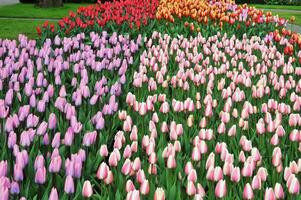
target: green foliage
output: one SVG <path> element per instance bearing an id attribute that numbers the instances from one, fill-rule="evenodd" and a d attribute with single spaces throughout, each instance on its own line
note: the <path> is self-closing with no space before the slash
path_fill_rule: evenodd
<path id="1" fill-rule="evenodd" d="M 245 4 L 243 3 L 252 4 L 250 3 L 255 4 L 260 4 L 277 5 L 301 5 L 301 1 L 299 0 L 236 0 L 235 2 L 239 4 Z"/>

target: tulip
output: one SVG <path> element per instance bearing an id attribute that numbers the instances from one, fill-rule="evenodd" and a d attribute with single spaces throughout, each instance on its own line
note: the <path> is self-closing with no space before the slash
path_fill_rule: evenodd
<path id="1" fill-rule="evenodd" d="M 236 183 L 238 183 L 240 180 L 240 171 L 239 167 L 234 167 L 232 170 L 230 178 L 231 180 L 232 181 Z"/>
<path id="2" fill-rule="evenodd" d="M 275 197 L 278 199 L 284 199 L 284 191 L 281 185 L 282 184 L 276 183 L 274 189 Z"/>
<path id="3" fill-rule="evenodd" d="M 56 173 L 60 171 L 61 166 L 62 162 L 62 158 L 58 155 L 51 159 L 49 166 L 49 172 L 54 173 Z"/>
<path id="4" fill-rule="evenodd" d="M 23 181 L 23 172 L 22 165 L 18 164 L 14 164 L 14 180 L 19 181 Z"/>
<path id="5" fill-rule="evenodd" d="M 110 171 L 109 171 L 107 176 L 104 180 L 104 183 L 107 184 L 107 185 L 112 183 L 114 179 L 113 173 Z"/>
<path id="6" fill-rule="evenodd" d="M 0 160 L 0 178 L 3 177 L 5 177 L 7 175 L 8 165 L 6 160 L 2 160 L 1 162 Z"/>
<path id="7" fill-rule="evenodd" d="M 225 197 L 227 192 L 226 181 L 224 180 L 219 180 L 215 188 L 215 195 L 217 198 L 221 198 Z"/>
<path id="8" fill-rule="evenodd" d="M 175 156 L 170 155 L 169 157 L 168 155 L 167 163 L 167 167 L 168 169 L 172 169 L 176 167 L 176 161 L 174 157 Z"/>
<path id="9" fill-rule="evenodd" d="M 12 182 L 11 184 L 10 193 L 13 194 L 19 194 L 20 192 L 20 190 L 18 182 Z"/>
<path id="10" fill-rule="evenodd" d="M 58 200 L 59 198 L 58 194 L 57 189 L 53 187 L 51 190 L 50 197 L 49 195 L 49 200 Z"/>
<path id="11" fill-rule="evenodd" d="M 140 186 L 140 193 L 143 195 L 147 195 L 149 193 L 150 189 L 149 183 L 148 180 L 144 180 L 142 184 Z"/>
<path id="12" fill-rule="evenodd" d="M 35 177 L 35 183 L 42 184 L 44 184 L 46 181 L 46 169 L 43 165 L 43 167 L 39 167 L 36 172 Z"/>
<path id="13" fill-rule="evenodd" d="M 6 187 L 0 187 L 0 192 L 2 195 L 1 196 L 1 200 L 8 200 L 9 198 L 9 189 Z"/>
<path id="14" fill-rule="evenodd" d="M 102 145 L 100 148 L 100 155 L 103 157 L 107 157 L 108 156 L 108 152 L 107 145 Z"/>
<path id="15" fill-rule="evenodd" d="M 74 183 L 73 179 L 69 174 L 66 178 L 64 187 L 64 191 L 68 194 L 73 194 L 74 192 Z"/>
<path id="16" fill-rule="evenodd" d="M 251 186 L 249 183 L 247 183 L 244 188 L 243 193 L 243 198 L 246 199 L 253 199 L 254 198 L 254 194 Z"/>
<path id="17" fill-rule="evenodd" d="M 131 191 L 135 190 L 135 186 L 131 180 L 128 180 L 126 183 L 126 192 L 129 193 Z"/>
<path id="18" fill-rule="evenodd" d="M 48 127 L 51 131 L 52 130 L 56 128 L 56 117 L 54 113 L 51 113 L 49 116 L 48 123 Z"/>
<path id="19" fill-rule="evenodd" d="M 300 185 L 299 181 L 295 176 L 291 175 L 292 177 L 291 176 L 287 182 L 288 192 L 291 194 L 299 194 L 300 192 Z"/>
<path id="20" fill-rule="evenodd" d="M 196 189 L 194 183 L 192 181 L 188 181 L 187 185 L 186 190 L 187 195 L 191 196 L 195 195 L 196 191 Z"/>
<path id="21" fill-rule="evenodd" d="M 164 188 L 156 188 L 154 196 L 154 200 L 165 200 L 165 193 L 163 189 Z"/>
<path id="22" fill-rule="evenodd" d="M 83 185 L 82 192 L 82 196 L 85 198 L 90 198 L 92 196 L 93 192 L 92 186 L 90 182 L 91 181 L 86 180 Z"/>
<path id="23" fill-rule="evenodd" d="M 267 200 L 276 200 L 276 197 L 274 192 L 272 188 L 267 188 L 265 191 L 264 199 Z"/>
<path id="24" fill-rule="evenodd" d="M 128 193 L 127 194 L 126 200 L 140 200 L 140 196 L 138 195 L 140 195 L 138 190 L 135 190 L 131 191 Z"/>

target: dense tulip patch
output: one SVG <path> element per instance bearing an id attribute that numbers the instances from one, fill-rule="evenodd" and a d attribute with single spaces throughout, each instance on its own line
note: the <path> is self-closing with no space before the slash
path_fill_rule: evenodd
<path id="1" fill-rule="evenodd" d="M 233 1 L 177 0 L 147 0 L 139 1 L 122 0 L 79 8 L 76 14 L 71 12 L 56 25 L 45 23 L 43 27 L 37 27 L 40 39 L 31 41 L 21 34 L 17 40 L 0 40 L 0 200 L 15 199 L 126 199 L 130 200 L 145 199 L 165 200 L 163 199 L 300 199 L 301 147 L 301 79 L 301 36 L 285 28 L 289 21 L 246 5 L 236 5 Z"/>

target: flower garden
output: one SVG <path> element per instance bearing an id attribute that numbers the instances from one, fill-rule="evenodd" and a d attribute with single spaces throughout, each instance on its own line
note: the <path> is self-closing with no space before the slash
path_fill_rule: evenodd
<path id="1" fill-rule="evenodd" d="M 290 19 L 284 19 L 246 5 L 237 5 L 232 0 L 121 0 L 80 7 L 76 12 L 71 12 L 56 24 L 45 22 L 43 26 L 37 27 L 38 39 L 32 40 L 21 34 L 17 40 L 0 39 L 0 200 L 15 199 L 110 199 L 125 199 L 129 200 L 148 199 L 160 200 L 169 199 L 300 199 L 301 161 L 301 35 L 286 28 Z"/>

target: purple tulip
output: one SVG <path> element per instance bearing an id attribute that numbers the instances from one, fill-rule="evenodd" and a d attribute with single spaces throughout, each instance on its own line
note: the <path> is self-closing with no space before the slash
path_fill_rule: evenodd
<path id="1" fill-rule="evenodd" d="M 9 191 L 8 187 L 0 187 L 1 200 L 9 200 Z"/>
<path id="2" fill-rule="evenodd" d="M 2 100 L 0 100 L 0 118 L 5 119 L 9 112 L 9 107 L 4 104 L 6 103 Z"/>
<path id="3" fill-rule="evenodd" d="M 64 191 L 68 194 L 73 194 L 74 192 L 74 182 L 72 176 L 68 175 L 66 178 L 64 187 Z"/>
<path id="4" fill-rule="evenodd" d="M 21 146 L 26 147 L 30 146 L 31 142 L 30 137 L 28 133 L 28 131 L 23 131 L 21 134 L 20 138 L 20 142 Z"/>
<path id="5" fill-rule="evenodd" d="M 51 113 L 49 116 L 48 123 L 48 127 L 51 131 L 52 130 L 56 128 L 56 117 L 54 113 Z"/>
<path id="6" fill-rule="evenodd" d="M 72 128 L 70 127 L 69 127 L 66 132 L 64 138 L 64 144 L 67 146 L 71 146 L 73 142 L 74 134 L 74 132 Z"/>
<path id="7" fill-rule="evenodd" d="M 7 144 L 9 149 L 13 148 L 17 141 L 17 136 L 15 132 L 11 131 L 12 132 L 9 132 Z"/>
<path id="8" fill-rule="evenodd" d="M 39 102 L 38 100 L 37 107 L 38 112 L 43 113 L 44 112 L 46 108 L 46 104 L 44 100 L 40 100 Z"/>
<path id="9" fill-rule="evenodd" d="M 40 184 L 44 184 L 46 181 L 46 169 L 43 165 L 42 167 L 37 168 L 35 175 L 35 183 Z"/>
<path id="10" fill-rule="evenodd" d="M 6 160 L 2 160 L 1 162 L 0 160 L 0 178 L 3 177 L 5 177 L 7 174 L 7 167 L 8 169 L 7 161 Z"/>
<path id="11" fill-rule="evenodd" d="M 43 145 L 49 145 L 49 137 L 48 133 L 45 133 L 43 137 L 43 141 L 42 139 Z"/>
<path id="12" fill-rule="evenodd" d="M 60 144 L 60 132 L 57 132 L 54 136 L 52 140 L 52 142 L 51 146 L 54 148 L 59 148 Z"/>
<path id="13" fill-rule="evenodd" d="M 5 104 L 7 105 L 11 105 L 13 100 L 13 96 L 14 94 L 12 89 L 9 89 L 6 94 L 5 99 Z"/>
<path id="14" fill-rule="evenodd" d="M 30 112 L 30 106 L 28 105 L 26 105 L 22 107 L 21 106 L 18 113 L 19 121 L 22 121 L 20 122 L 24 121 L 29 114 Z"/>
<path id="15" fill-rule="evenodd" d="M 36 171 L 39 167 L 40 168 L 44 167 L 45 160 L 43 156 L 44 155 L 38 155 L 35 160 L 34 164 L 34 168 Z"/>
<path id="16" fill-rule="evenodd" d="M 48 125 L 47 122 L 43 121 L 39 126 L 37 129 L 37 133 L 36 131 L 37 135 L 44 135 L 46 133 Z"/>
<path id="17" fill-rule="evenodd" d="M 49 172 L 54 173 L 55 173 L 59 172 L 62 164 L 62 160 L 61 156 L 57 156 L 53 158 L 52 157 L 49 165 Z"/>
<path id="18" fill-rule="evenodd" d="M 39 118 L 36 116 L 32 114 L 28 114 L 30 115 L 27 117 L 27 128 L 34 127 L 36 127 L 39 121 Z"/>
<path id="19" fill-rule="evenodd" d="M 85 134 L 83 138 L 83 142 L 82 142 L 84 146 L 90 146 L 95 143 L 97 135 L 97 132 L 95 131 L 91 132 L 89 132 Z"/>
<path id="20" fill-rule="evenodd" d="M 35 108 L 37 104 L 36 99 L 35 93 L 34 95 L 33 93 L 30 97 L 29 103 L 32 108 Z"/>
<path id="21" fill-rule="evenodd" d="M 18 164 L 14 164 L 14 180 L 19 181 L 23 181 L 23 177 L 24 179 L 23 174 L 23 170 L 22 166 L 21 166 Z"/>
<path id="22" fill-rule="evenodd" d="M 10 193 L 13 194 L 19 194 L 20 192 L 20 188 L 18 182 L 13 181 L 11 184 Z"/>

